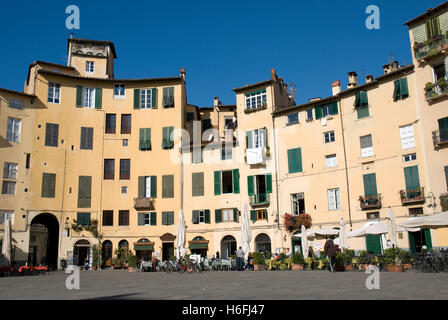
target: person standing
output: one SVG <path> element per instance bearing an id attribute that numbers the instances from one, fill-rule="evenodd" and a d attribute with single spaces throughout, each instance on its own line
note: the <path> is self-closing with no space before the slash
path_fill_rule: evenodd
<path id="1" fill-rule="evenodd" d="M 216 260 L 219 260 L 220 258 L 219 251 L 217 251 L 216 254 Z"/>
<path id="2" fill-rule="evenodd" d="M 238 272 L 243 270 L 243 265 L 242 267 L 244 256 L 244 250 L 243 252 L 241 245 L 237 251 L 237 255 L 236 262 Z"/>
<path id="3" fill-rule="evenodd" d="M 334 267 L 336 253 L 337 251 L 337 247 L 335 246 L 333 241 L 334 237 L 332 235 L 326 242 L 324 246 L 324 250 L 329 259 L 330 268 L 330 272 L 334 272 L 333 266 Z"/>

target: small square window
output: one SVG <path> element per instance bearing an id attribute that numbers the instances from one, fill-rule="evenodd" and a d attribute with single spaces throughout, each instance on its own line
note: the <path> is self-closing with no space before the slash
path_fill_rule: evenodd
<path id="1" fill-rule="evenodd" d="M 87 61 L 86 64 L 86 72 L 93 73 L 94 71 L 94 62 L 92 61 Z"/>
<path id="2" fill-rule="evenodd" d="M 126 186 L 122 186 L 121 191 L 122 194 L 127 194 L 128 192 L 128 187 Z"/>
<path id="3" fill-rule="evenodd" d="M 126 88 L 124 84 L 114 85 L 114 98 L 124 98 L 125 96 L 125 88 Z"/>
<path id="4" fill-rule="evenodd" d="M 201 210 L 200 212 L 199 210 L 199 223 L 205 223 L 205 211 Z"/>
<path id="5" fill-rule="evenodd" d="M 416 153 L 412 153 L 414 154 L 408 154 L 403 156 L 403 162 L 415 161 L 417 157 L 416 158 Z"/>
<path id="6" fill-rule="evenodd" d="M 122 141 L 123 147 L 127 147 L 128 145 L 128 139 L 123 139 L 123 143 Z"/>
<path id="7" fill-rule="evenodd" d="M 330 143 L 335 141 L 335 135 L 334 131 L 332 131 L 324 133 L 324 143 Z"/>
<path id="8" fill-rule="evenodd" d="M 409 208 L 409 215 L 412 216 L 422 215 L 424 214 L 423 209 L 422 207 L 417 207 L 419 208 Z"/>
<path id="9" fill-rule="evenodd" d="M 378 212 L 371 212 L 367 213 L 367 219 L 370 220 L 375 220 L 380 218 L 380 213 Z"/>

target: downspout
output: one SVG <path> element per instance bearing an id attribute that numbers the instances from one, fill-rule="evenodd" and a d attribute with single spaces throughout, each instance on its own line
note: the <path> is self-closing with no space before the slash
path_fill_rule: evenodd
<path id="1" fill-rule="evenodd" d="M 102 147 L 101 162 L 100 183 L 100 202 L 99 207 L 97 220 L 98 226 L 98 232 L 100 236 L 102 233 L 102 222 L 100 223 L 101 214 L 102 210 L 102 205 L 103 193 L 102 193 L 104 177 L 103 178 L 104 172 L 104 148 L 105 136 L 104 138 L 105 132 L 105 128 L 103 127 L 102 130 Z M 105 124 L 106 120 L 105 118 L 106 114 L 104 110 L 100 110 L 103 112 L 103 126 Z"/>
<path id="2" fill-rule="evenodd" d="M 64 214 L 64 203 L 65 189 L 65 185 L 66 165 L 66 156 L 67 150 L 64 150 L 64 163 L 63 180 L 63 184 L 62 182 L 63 187 L 62 191 L 61 208 L 61 226 L 63 230 L 65 227 L 65 222 L 64 218 L 66 218 Z M 62 253 L 61 251 L 62 241 L 62 237 L 63 236 L 59 237 L 59 241 L 58 257 L 60 257 Z M 57 261 L 57 268 L 61 267 L 60 266 L 60 261 L 61 260 Z M 62 235 L 61 231 L 60 234 Z"/>
<path id="3" fill-rule="evenodd" d="M 349 179 L 348 172 L 348 168 L 346 150 L 345 140 L 345 136 L 343 122 L 343 120 L 342 99 L 341 98 L 339 102 L 340 110 L 340 117 L 342 134 L 342 138 L 344 154 L 345 171 L 346 177 L 347 195 L 348 205 L 349 217 L 350 227 L 352 228 L 351 208 L 350 193 Z"/>

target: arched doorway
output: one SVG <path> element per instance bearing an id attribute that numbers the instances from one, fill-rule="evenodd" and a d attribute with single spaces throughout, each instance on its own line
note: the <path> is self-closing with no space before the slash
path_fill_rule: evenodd
<path id="1" fill-rule="evenodd" d="M 90 242 L 84 239 L 77 241 L 74 246 L 74 265 L 77 266 L 84 266 L 86 262 L 87 263 L 90 263 L 91 251 L 91 246 Z"/>
<path id="2" fill-rule="evenodd" d="M 126 254 L 129 249 L 129 244 L 127 240 L 121 240 L 118 245 L 118 247 L 119 249 L 124 251 Z"/>
<path id="3" fill-rule="evenodd" d="M 142 257 L 144 261 L 150 261 L 152 258 L 152 253 L 154 249 L 153 244 L 148 239 L 144 238 L 141 239 L 136 242 L 138 243 L 134 243 L 134 247 L 135 253 L 139 261 Z"/>
<path id="4" fill-rule="evenodd" d="M 229 235 L 225 237 L 224 237 L 221 242 L 221 258 L 226 259 L 230 258 L 232 254 L 236 254 L 237 247 L 237 243 L 234 237 Z"/>
<path id="5" fill-rule="evenodd" d="M 107 240 L 102 243 L 102 259 L 103 267 L 111 267 L 112 265 L 112 260 L 113 246 L 111 241 Z"/>
<path id="6" fill-rule="evenodd" d="M 270 238 L 267 234 L 263 233 L 260 233 L 255 239 L 255 251 L 258 252 L 267 252 L 271 253 L 271 242 Z"/>
<path id="7" fill-rule="evenodd" d="M 30 241 L 28 259 L 28 263 L 32 265 L 37 265 L 41 264 L 50 266 L 52 268 L 56 269 L 58 264 L 59 233 L 59 223 L 56 217 L 49 213 L 42 213 L 33 218 L 30 227 Z"/>
<path id="8" fill-rule="evenodd" d="M 189 241 L 189 247 L 191 254 L 197 254 L 202 256 L 200 257 L 207 257 L 208 245 L 209 241 L 205 239 L 205 238 L 201 236 L 197 236 L 191 241 Z"/>

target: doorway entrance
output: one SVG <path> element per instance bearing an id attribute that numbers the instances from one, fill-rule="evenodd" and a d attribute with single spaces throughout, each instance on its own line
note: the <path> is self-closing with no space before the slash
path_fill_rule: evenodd
<path id="1" fill-rule="evenodd" d="M 174 256 L 174 243 L 172 242 L 165 242 L 163 243 L 162 244 L 162 260 L 164 261 L 169 260 L 170 257 Z"/>
<path id="2" fill-rule="evenodd" d="M 426 229 L 415 232 L 409 232 L 409 239 L 410 251 L 413 253 L 418 253 L 422 252 L 422 246 L 426 246 L 427 250 L 432 249 L 432 241 L 430 231 L 429 229 Z"/>
<path id="3" fill-rule="evenodd" d="M 221 258 L 223 259 L 227 259 L 231 257 L 231 255 L 237 254 L 236 253 L 237 247 L 237 243 L 234 237 L 229 235 L 229 236 L 224 237 L 221 242 Z"/>
<path id="4" fill-rule="evenodd" d="M 271 242 L 270 237 L 266 234 L 263 233 L 258 235 L 257 236 L 255 239 L 255 251 L 258 252 L 266 252 L 271 253 Z"/>
<path id="5" fill-rule="evenodd" d="M 108 240 L 107 240 L 103 242 L 102 247 L 102 259 L 103 267 L 111 267 L 112 265 L 112 255 L 113 249 L 112 242 Z"/>
<path id="6" fill-rule="evenodd" d="M 49 213 L 41 213 L 32 219 L 30 229 L 30 243 L 34 246 L 39 247 L 35 250 L 30 247 L 28 261 L 31 257 L 33 264 L 36 257 L 35 263 L 36 264 L 41 264 L 46 265 L 56 270 L 58 263 L 59 233 L 59 223 L 56 217 Z M 40 253 L 43 254 L 39 257 L 36 255 Z M 41 245 L 36 245 L 38 243 Z"/>
<path id="7" fill-rule="evenodd" d="M 83 266 L 90 261 L 90 254 L 91 244 L 86 240 L 80 240 L 75 243 L 74 248 L 74 265 L 77 266 Z"/>

